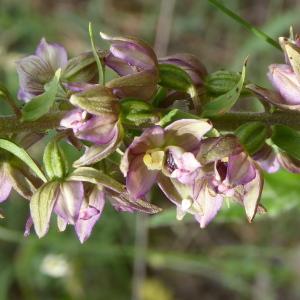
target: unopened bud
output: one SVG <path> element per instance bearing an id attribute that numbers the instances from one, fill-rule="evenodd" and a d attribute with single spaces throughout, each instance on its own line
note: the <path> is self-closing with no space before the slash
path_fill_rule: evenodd
<path id="1" fill-rule="evenodd" d="M 205 80 L 205 85 L 207 89 L 208 93 L 210 93 L 214 95 L 221 95 L 226 93 L 232 89 L 234 88 L 234 87 L 238 82 L 240 78 L 240 75 L 236 72 L 229 71 L 225 70 L 220 70 L 215 72 L 208 75 Z"/>

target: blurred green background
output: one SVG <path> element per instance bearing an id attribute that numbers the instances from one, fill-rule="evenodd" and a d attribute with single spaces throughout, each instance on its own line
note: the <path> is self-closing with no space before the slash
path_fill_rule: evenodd
<path id="1" fill-rule="evenodd" d="M 241 207 L 234 206 L 226 207 L 213 223 L 203 230 L 189 218 L 181 222 L 176 222 L 174 210 L 170 209 L 159 215 L 148 218 L 114 211 L 107 205 L 104 212 L 91 237 L 84 245 L 80 244 L 71 228 L 63 233 L 58 233 L 54 225 L 47 236 L 40 241 L 33 233 L 28 239 L 23 237 L 24 224 L 28 214 L 28 204 L 15 195 L 0 207 L 7 218 L 0 220 L 0 299 L 66 299 L 115 300 L 132 299 L 136 300 L 257 299 L 300 299 L 300 220 L 299 216 L 300 196 L 300 177 L 282 172 L 267 176 L 262 202 L 268 209 L 268 214 L 257 218 L 253 224 L 248 224 Z M 34 50 L 43 35 L 51 42 L 55 41 L 64 44 L 71 56 L 90 48 L 87 32 L 88 21 L 92 21 L 95 30 L 117 35 L 130 34 L 144 39 L 154 46 L 160 55 L 182 52 L 189 52 L 198 56 L 210 72 L 224 68 L 239 70 L 244 58 L 249 54 L 248 78 L 261 85 L 268 85 L 265 75 L 269 64 L 283 61 L 281 53 L 263 42 L 213 7 L 205 0 L 59 0 L 0 0 L 0 80 L 16 95 L 18 83 L 15 68 L 15 61 Z M 289 25 L 294 25 L 295 32 L 300 32 L 300 0 L 227 0 L 226 5 L 274 38 L 288 34 Z M 100 47 L 108 47 L 99 39 L 96 44 Z"/>

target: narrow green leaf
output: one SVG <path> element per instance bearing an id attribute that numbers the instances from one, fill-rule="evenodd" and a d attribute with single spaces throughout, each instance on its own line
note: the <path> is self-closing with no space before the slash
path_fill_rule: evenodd
<path id="1" fill-rule="evenodd" d="M 215 0 L 208 0 L 209 2 L 220 10 L 227 15 L 252 32 L 258 37 L 260 38 L 274 47 L 280 50 L 282 50 L 281 49 L 278 43 L 273 39 L 265 33 L 259 29 L 255 27 L 250 23 L 239 16 L 231 10 L 219 2 L 221 1 Z"/>
<path id="2" fill-rule="evenodd" d="M 35 97 L 29 102 L 25 105 L 22 111 L 23 114 L 22 119 L 24 121 L 33 121 L 38 119 L 49 111 L 53 104 L 54 104 L 56 95 L 59 87 L 59 82 L 61 71 L 61 69 L 58 69 L 55 73 L 55 75 L 53 79 L 45 86 L 45 92 L 42 94 Z"/>
<path id="3" fill-rule="evenodd" d="M 300 159 L 300 134 L 299 132 L 294 130 L 287 126 L 281 125 L 275 125 L 273 128 L 272 141 L 280 148 L 285 151 L 292 156 L 297 159 Z"/>
<path id="4" fill-rule="evenodd" d="M 95 58 L 98 70 L 99 78 L 99 84 L 105 85 L 105 70 L 104 66 L 100 60 L 95 47 L 93 33 L 92 24 L 93 23 L 89 22 L 89 32 L 90 40 L 92 48 L 92 50 L 94 57 Z"/>
<path id="5" fill-rule="evenodd" d="M 97 185 L 98 184 L 102 185 L 108 188 L 120 193 L 125 191 L 125 189 L 123 185 L 111 177 L 105 174 L 101 171 L 95 169 L 91 167 L 80 167 L 76 169 L 70 174 L 70 175 L 67 180 L 70 181 L 78 181 L 89 182 Z"/>
<path id="6" fill-rule="evenodd" d="M 36 233 L 39 238 L 43 237 L 48 231 L 51 214 L 55 204 L 59 187 L 59 183 L 54 181 L 55 182 L 50 182 L 45 184 L 40 187 L 32 197 L 30 204 L 30 211 L 34 226 Z"/>
<path id="7" fill-rule="evenodd" d="M 37 165 L 25 150 L 12 142 L 8 140 L 4 139 L 0 139 L 0 148 L 6 150 L 14 155 L 24 162 L 29 168 L 31 168 L 38 177 L 45 182 L 47 181 L 46 177 L 45 176 Z"/>
<path id="8" fill-rule="evenodd" d="M 237 101 L 238 100 L 242 90 L 245 79 L 246 71 L 246 69 L 247 59 L 244 64 L 240 78 L 237 84 L 230 90 L 226 93 L 214 99 L 205 105 L 204 109 L 203 116 L 207 117 L 208 116 L 212 116 L 216 115 L 223 114 L 230 110 Z"/>

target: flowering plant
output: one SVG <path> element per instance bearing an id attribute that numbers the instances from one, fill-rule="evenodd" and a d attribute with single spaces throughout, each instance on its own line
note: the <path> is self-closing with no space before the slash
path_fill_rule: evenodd
<path id="1" fill-rule="evenodd" d="M 177 208 L 177 219 L 181 220 L 186 214 L 191 214 L 203 229 L 215 217 L 225 201 L 233 202 L 244 207 L 247 218 L 251 223 L 257 213 L 265 213 L 266 209 L 260 201 L 264 180 L 263 171 L 273 173 L 282 168 L 294 173 L 300 173 L 300 113 L 300 37 L 279 38 L 286 63 L 270 65 L 268 76 L 275 90 L 266 89 L 246 80 L 246 60 L 240 73 L 222 70 L 210 73 L 196 56 L 189 54 L 176 54 L 166 57 L 157 57 L 152 47 L 143 41 L 132 37 L 112 37 L 100 32 L 101 38 L 110 44 L 108 51 L 95 49 L 92 31 L 90 26 L 92 51 L 83 53 L 73 58 L 68 58 L 67 52 L 61 45 L 49 43 L 43 37 L 34 54 L 17 61 L 19 81 L 18 101 L 14 100 L 6 88 L 1 85 L 0 94 L 12 107 L 14 114 L 0 117 L 0 146 L 1 152 L 0 175 L 0 202 L 7 200 L 12 189 L 28 200 L 30 213 L 25 226 L 25 235 L 30 234 L 32 225 L 40 238 L 47 233 L 52 215 L 56 215 L 58 229 L 62 231 L 72 224 L 81 243 L 89 237 L 107 202 L 120 212 L 138 212 L 155 215 L 161 211 L 163 195 Z M 43 152 L 43 166 L 39 165 L 31 156 L 30 146 L 47 137 L 48 142 Z M 262 104 L 258 111 L 248 111 L 244 103 L 246 99 L 255 99 Z M 66 143 L 78 150 L 79 156 L 71 162 L 64 151 Z M 161 200 L 151 201 L 151 191 L 156 184 L 162 195 Z M 108 68 L 114 75 L 112 79 L 106 80 Z"/>

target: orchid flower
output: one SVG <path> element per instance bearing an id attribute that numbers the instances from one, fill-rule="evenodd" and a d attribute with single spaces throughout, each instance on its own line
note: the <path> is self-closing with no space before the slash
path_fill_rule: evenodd
<path id="1" fill-rule="evenodd" d="M 126 179 L 126 185 L 129 192 L 134 198 L 138 198 L 144 196 L 151 188 L 158 178 L 158 174 L 162 172 L 172 177 L 180 178 L 183 182 L 187 180 L 188 174 L 193 172 L 199 166 L 192 157 L 192 152 L 196 150 L 200 143 L 202 138 L 213 126 L 205 120 L 184 119 L 174 122 L 165 128 L 158 126 L 147 128 L 140 137 L 136 137 L 126 151 L 121 163 L 121 169 Z M 169 161 L 167 153 L 171 151 L 177 153 L 174 162 Z M 175 163 L 180 164 L 180 168 L 175 174 L 171 168 Z M 185 154 L 181 159 L 177 152 L 186 152 L 191 154 Z"/>
<path id="2" fill-rule="evenodd" d="M 26 57 L 22 59 L 17 62 L 17 71 L 19 76 L 20 88 L 18 94 L 18 98 L 26 102 L 30 101 L 34 97 L 42 94 L 45 90 L 44 86 L 54 77 L 56 71 L 60 68 L 64 68 L 67 64 L 67 52 L 61 45 L 57 44 L 48 44 L 44 37 L 40 42 L 36 50 L 35 54 Z"/>

